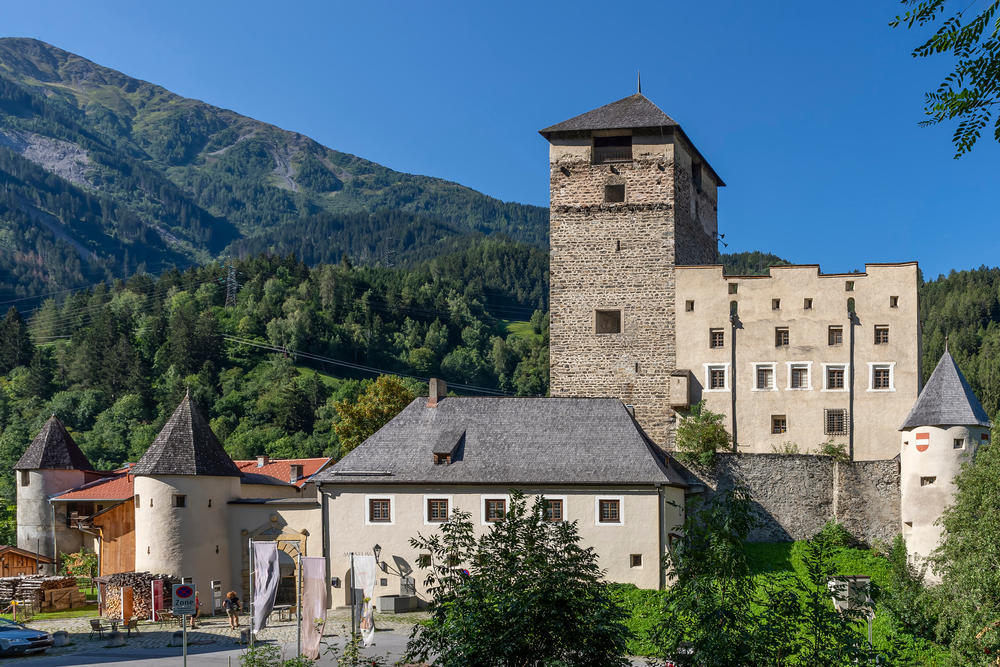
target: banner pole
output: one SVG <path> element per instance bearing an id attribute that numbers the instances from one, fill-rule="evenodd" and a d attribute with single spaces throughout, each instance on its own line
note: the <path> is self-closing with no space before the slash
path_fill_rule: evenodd
<path id="1" fill-rule="evenodd" d="M 356 615 L 355 584 L 355 572 L 354 553 L 353 550 L 350 554 L 351 572 L 351 611 L 352 633 L 352 642 L 356 632 L 357 632 L 355 615 Z"/>
<path id="2" fill-rule="evenodd" d="M 301 563 L 302 559 L 301 546 L 301 540 L 298 543 L 298 569 L 297 596 L 297 657 L 302 655 L 301 647 L 302 633 L 302 572 Z"/>
<path id="3" fill-rule="evenodd" d="M 248 538 L 249 568 L 249 590 L 250 604 L 249 643 L 252 649 L 254 645 L 254 624 L 255 620 L 254 611 L 254 555 L 252 547 L 252 538 Z"/>

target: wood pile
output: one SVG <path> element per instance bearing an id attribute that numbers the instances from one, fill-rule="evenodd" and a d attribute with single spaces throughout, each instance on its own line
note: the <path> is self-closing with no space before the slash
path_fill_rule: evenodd
<path id="1" fill-rule="evenodd" d="M 63 591 L 55 596 L 59 599 L 72 599 L 72 594 L 64 591 L 78 591 L 76 577 L 32 575 L 23 575 L 16 577 L 0 577 L 0 603 L 7 606 L 12 600 L 16 600 L 20 603 L 34 606 L 36 609 L 45 607 L 46 597 L 50 592 Z M 85 595 L 81 593 L 75 599 L 84 599 Z"/>
<path id="2" fill-rule="evenodd" d="M 168 575 L 155 575 L 148 572 L 132 572 L 130 573 L 117 573 L 106 577 L 103 603 L 104 615 L 109 618 L 122 618 L 121 601 L 121 591 L 123 587 L 131 586 L 133 591 L 133 617 L 142 619 L 151 617 L 152 597 L 151 585 L 153 580 L 159 579 L 164 581 L 164 603 L 166 607 L 170 607 L 172 585 L 181 583 L 178 578 Z"/>

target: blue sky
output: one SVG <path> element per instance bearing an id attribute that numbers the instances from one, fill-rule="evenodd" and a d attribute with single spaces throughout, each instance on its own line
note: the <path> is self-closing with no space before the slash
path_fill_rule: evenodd
<path id="1" fill-rule="evenodd" d="M 354 153 L 399 170 L 447 178 L 505 200 L 547 205 L 547 145 L 536 130 L 634 92 L 636 69 L 642 69 L 643 93 L 679 122 L 728 185 L 720 194 L 719 223 L 731 250 L 768 250 L 795 262 L 821 263 L 824 272 L 861 268 L 865 262 L 919 260 L 927 278 L 949 270 L 996 264 L 997 188 L 1000 147 L 985 138 L 971 155 L 954 161 L 950 127 L 921 128 L 923 91 L 934 88 L 948 68 L 948 60 L 915 60 L 909 55 L 918 35 L 887 27 L 899 3 L 850 0 L 841 3 L 741 2 L 432 2 L 98 2 L 0 1 L 3 35 L 35 37 L 171 90 L 308 135 L 333 148 Z"/>

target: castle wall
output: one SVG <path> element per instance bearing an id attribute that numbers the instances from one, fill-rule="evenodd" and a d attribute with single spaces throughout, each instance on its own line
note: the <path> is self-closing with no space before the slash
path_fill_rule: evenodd
<path id="1" fill-rule="evenodd" d="M 737 483 L 747 489 L 754 501 L 758 524 L 748 537 L 751 542 L 774 542 L 809 539 L 832 518 L 842 524 L 858 539 L 870 544 L 877 540 L 890 541 L 899 531 L 900 512 L 899 459 L 839 463 L 829 457 L 808 455 L 763 454 L 718 454 L 716 468 L 700 475 L 707 488 L 706 495 L 710 497 L 719 490 L 733 488 Z"/>

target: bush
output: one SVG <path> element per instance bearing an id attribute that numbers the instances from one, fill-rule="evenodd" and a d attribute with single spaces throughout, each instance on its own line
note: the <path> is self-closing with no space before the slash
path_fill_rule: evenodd
<path id="1" fill-rule="evenodd" d="M 818 452 L 821 455 L 828 456 L 839 462 L 847 462 L 850 460 L 845 443 L 838 443 L 832 440 L 830 440 L 820 445 Z"/>
<path id="2" fill-rule="evenodd" d="M 817 532 L 813 539 L 821 539 L 834 548 L 843 548 L 855 546 L 859 543 L 846 528 L 835 520 L 831 519 Z"/>
<path id="3" fill-rule="evenodd" d="M 705 409 L 703 400 L 692 407 L 688 415 L 683 417 L 677 429 L 676 442 L 678 458 L 688 462 L 695 463 L 708 467 L 714 464 L 716 451 L 728 447 L 730 443 L 730 436 L 724 425 L 725 416 Z"/>

